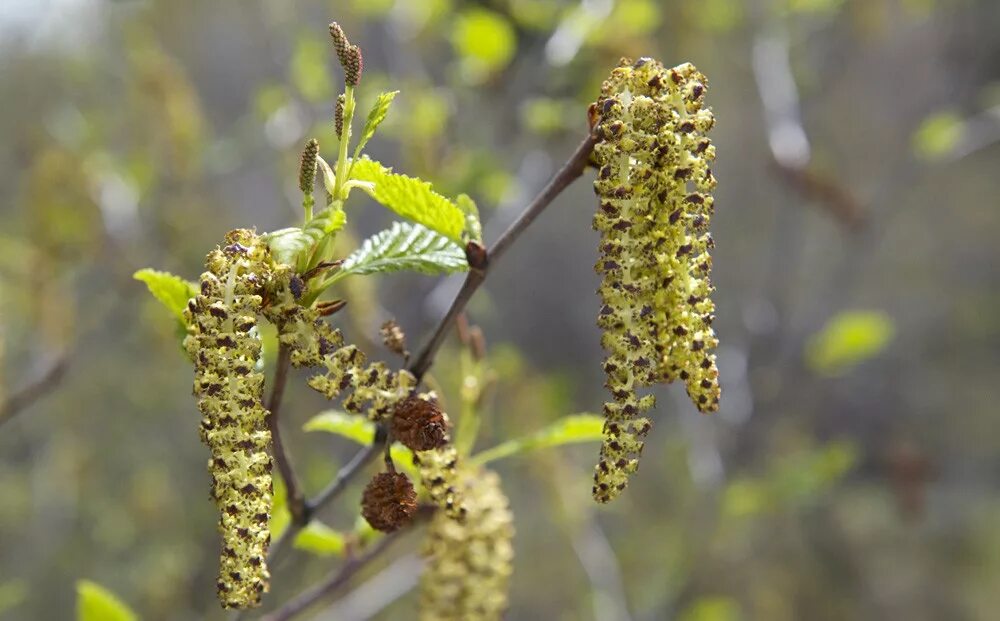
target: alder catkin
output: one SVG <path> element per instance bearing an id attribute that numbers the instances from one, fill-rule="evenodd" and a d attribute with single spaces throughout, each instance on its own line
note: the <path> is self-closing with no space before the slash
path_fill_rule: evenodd
<path id="1" fill-rule="evenodd" d="M 212 453 L 208 464 L 212 479 L 212 496 L 220 510 L 219 529 L 223 539 L 217 588 L 220 601 L 225 608 L 247 608 L 259 605 L 261 594 L 268 589 L 269 576 L 266 560 L 270 539 L 269 523 L 272 498 L 271 461 L 267 451 L 271 439 L 265 417 L 269 416 L 261 401 L 264 378 L 258 367 L 261 351 L 260 341 L 255 332 L 257 317 L 262 308 L 262 294 L 269 281 L 272 263 L 267 246 L 250 230 L 236 230 L 227 234 L 224 246 L 209 253 L 206 263 L 207 270 L 200 278 L 200 293 L 190 300 L 186 313 L 189 333 L 185 340 L 185 347 L 195 363 L 194 391 L 202 416 L 200 436 Z"/>
<path id="2" fill-rule="evenodd" d="M 682 378 L 695 405 L 703 412 L 716 410 L 719 399 L 718 373 L 712 353 L 718 342 L 711 327 L 714 316 L 710 279 L 712 239 L 707 229 L 713 210 L 711 191 L 716 184 L 709 165 L 716 152 L 705 134 L 715 124 L 711 111 L 703 106 L 707 80 L 689 63 L 668 70 L 655 60 L 643 58 L 634 63 L 625 58 L 604 83 L 601 96 L 591 110 L 595 143 L 593 160 L 599 171 L 594 186 L 600 202 L 593 226 L 602 234 L 596 271 L 602 276 L 598 322 L 607 356 L 603 364 L 612 401 L 605 404 L 605 437 L 595 473 L 593 495 L 600 502 L 610 501 L 626 486 L 629 475 L 635 472 L 650 421 L 642 415 L 654 405 L 653 395 L 639 395 L 641 388 Z"/>
<path id="3" fill-rule="evenodd" d="M 509 582 L 512 571 L 514 527 L 508 501 L 501 488 L 499 476 L 494 472 L 469 470 L 461 473 L 459 484 L 467 506 L 466 518 L 461 523 L 440 512 L 435 515 L 428 529 L 424 552 L 427 557 L 427 564 L 421 578 L 420 621 L 493 621 L 501 619 L 508 603 Z"/>

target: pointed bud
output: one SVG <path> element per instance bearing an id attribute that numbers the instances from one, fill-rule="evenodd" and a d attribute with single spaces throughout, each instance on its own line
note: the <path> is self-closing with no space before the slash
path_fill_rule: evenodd
<path id="1" fill-rule="evenodd" d="M 384 532 L 390 532 L 396 530 L 410 521 L 417 507 L 415 488 L 405 474 L 394 472 L 384 472 L 376 475 L 364 490 L 362 498 L 362 515 L 374 529 Z"/>
<path id="2" fill-rule="evenodd" d="M 303 150 L 300 158 L 299 179 L 299 186 L 302 192 L 307 194 L 311 194 L 313 190 L 316 175 L 317 165 L 317 159 L 319 147 L 317 139 L 310 139 L 306 144 Z"/>

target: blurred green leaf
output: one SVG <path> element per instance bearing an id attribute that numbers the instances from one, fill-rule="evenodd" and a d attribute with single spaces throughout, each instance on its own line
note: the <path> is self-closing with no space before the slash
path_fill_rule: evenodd
<path id="1" fill-rule="evenodd" d="M 353 12 L 360 16 L 375 17 L 381 17 L 387 15 L 392 9 L 395 4 L 396 0 L 351 0 L 351 8 Z"/>
<path id="2" fill-rule="evenodd" d="M 137 621 L 138 617 L 132 610 L 112 593 L 103 587 L 93 582 L 81 579 L 77 584 L 77 621 Z"/>
<path id="3" fill-rule="evenodd" d="M 20 605 L 28 597 L 28 587 L 26 581 L 19 579 L 14 579 L 0 583 L 0 617 L 6 612 Z"/>
<path id="4" fill-rule="evenodd" d="M 731 598 L 722 596 L 706 596 L 696 600 L 678 616 L 678 621 L 739 621 L 741 617 L 739 606 L 736 601 Z"/>
<path id="5" fill-rule="evenodd" d="M 705 31 L 721 33 L 728 32 L 734 29 L 743 20 L 743 8 L 741 0 L 701 0 L 701 2 L 685 4 L 684 7 L 693 23 Z"/>
<path id="6" fill-rule="evenodd" d="M 363 445 L 367 445 L 373 442 L 375 434 L 375 424 L 363 417 L 334 410 L 328 410 L 318 414 L 305 423 L 303 429 L 308 432 L 319 431 L 336 434 Z"/>
<path id="7" fill-rule="evenodd" d="M 299 532 L 294 541 L 294 547 L 321 556 L 339 556 L 343 554 L 346 546 L 345 538 L 343 534 L 320 522 L 314 520 Z"/>
<path id="8" fill-rule="evenodd" d="M 508 21 L 501 15 L 489 10 L 477 8 L 469 10 L 459 15 L 454 24 L 451 39 L 456 52 L 462 59 L 463 65 L 469 72 L 478 77 L 501 70 L 508 64 L 515 54 L 517 44 L 515 31 Z"/>
<path id="9" fill-rule="evenodd" d="M 451 201 L 433 191 L 431 184 L 422 180 L 399 174 L 392 173 L 392 169 L 366 157 L 352 161 L 351 179 L 375 184 L 373 188 L 362 187 L 373 199 L 400 215 L 441 234 L 458 243 L 462 243 L 462 233 L 465 227 L 465 214 Z"/>
<path id="10" fill-rule="evenodd" d="M 388 229 L 380 232 L 365 240 L 361 246 L 348 256 L 336 275 L 338 279 L 345 276 L 410 271 L 431 275 L 449 274 L 468 270 L 464 249 L 449 239 L 418 224 L 396 222 Z"/>
<path id="11" fill-rule="evenodd" d="M 393 100 L 400 91 L 392 91 L 382 93 L 378 96 L 368 115 L 367 119 L 354 153 L 355 160 L 358 158 L 363 148 L 374 135 L 378 128 L 385 119 L 391 104 Z"/>
<path id="12" fill-rule="evenodd" d="M 831 14 L 840 10 L 846 1 L 843 0 L 787 0 L 787 11 L 795 13 Z"/>
<path id="13" fill-rule="evenodd" d="M 876 355 L 886 347 L 893 337 L 894 327 L 892 320 L 889 316 L 881 312 L 849 311 L 840 314 L 831 319 L 824 328 L 810 339 L 806 346 L 806 359 L 811 369 L 824 375 L 837 375 L 862 362 Z"/>
<path id="14" fill-rule="evenodd" d="M 926 160 L 936 160 L 948 155 L 956 148 L 962 137 L 964 130 L 964 121 L 956 114 L 952 112 L 941 112 L 925 119 L 913 136 L 913 147 L 915 154 Z"/>
<path id="15" fill-rule="evenodd" d="M 651 0 L 618 0 L 609 20 L 617 34 L 627 34 L 631 36 L 637 36 L 646 35 L 653 32 L 659 27 L 661 19 L 661 9 L 659 5 Z"/>
<path id="16" fill-rule="evenodd" d="M 598 441 L 603 437 L 604 417 L 593 414 L 577 414 L 564 417 L 531 435 L 521 438 L 508 441 L 473 456 L 473 463 L 483 465 L 492 461 L 532 450 L 575 443 Z"/>
<path id="17" fill-rule="evenodd" d="M 329 57 L 329 44 L 322 38 L 310 33 L 299 35 L 291 62 L 292 82 L 305 99 L 314 103 L 325 101 L 331 99 L 332 89 L 332 84 L 329 77 L 326 64 Z"/>
<path id="18" fill-rule="evenodd" d="M 134 279 L 144 282 L 151 294 L 183 324 L 185 323 L 184 312 L 189 300 L 198 294 L 198 285 L 170 273 L 147 268 L 136 271 L 133 275 Z"/>
<path id="19" fill-rule="evenodd" d="M 287 505 L 287 494 L 283 480 L 279 477 L 273 477 L 272 506 L 270 524 L 270 529 L 273 540 L 279 538 L 291 523 L 291 515 Z"/>

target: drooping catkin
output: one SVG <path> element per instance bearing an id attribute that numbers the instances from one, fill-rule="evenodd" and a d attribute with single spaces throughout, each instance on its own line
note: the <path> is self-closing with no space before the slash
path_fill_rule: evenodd
<path id="1" fill-rule="evenodd" d="M 512 570 L 514 527 L 508 501 L 500 486 L 500 477 L 495 473 L 483 470 L 463 470 L 458 481 L 467 507 L 466 518 L 458 522 L 440 511 L 435 515 L 428 529 L 425 545 L 427 564 L 421 580 L 420 617 L 421 621 L 492 621 L 501 619 L 508 602 L 509 583 Z"/>
<path id="2" fill-rule="evenodd" d="M 271 460 L 267 451 L 271 436 L 266 421 L 268 414 L 261 401 L 264 377 L 257 367 L 262 348 L 254 330 L 262 305 L 262 294 L 270 277 L 271 261 L 268 249 L 252 231 L 236 230 L 227 234 L 224 246 L 209 253 L 199 295 L 190 300 L 186 314 L 189 331 L 184 343 L 195 364 L 194 392 L 202 415 L 200 436 L 212 453 L 208 464 L 212 479 L 212 496 L 220 510 L 219 529 L 223 539 L 217 588 L 220 601 L 225 608 L 246 608 L 258 606 L 262 593 L 268 590 L 269 575 L 266 560 L 270 539 L 269 522 L 272 497 Z"/>
<path id="3" fill-rule="evenodd" d="M 602 276 L 598 325 L 603 330 L 602 343 L 608 354 L 603 365 L 613 400 L 605 405 L 605 437 L 594 479 L 593 497 L 600 502 L 610 501 L 626 486 L 628 476 L 636 470 L 644 438 L 652 423 L 641 415 L 654 405 L 653 395 L 639 396 L 641 388 L 682 378 L 695 405 L 703 412 L 716 410 L 719 398 L 718 372 L 712 352 L 718 343 L 711 325 L 714 318 L 710 279 L 712 239 L 707 229 L 713 210 L 711 191 L 716 185 L 709 164 L 716 152 L 705 134 L 715 124 L 711 111 L 703 106 L 706 79 L 688 62 L 669 70 L 653 59 L 643 58 L 634 63 L 624 59 L 602 86 L 602 94 L 592 109 L 596 142 L 593 159 L 599 170 L 594 189 L 600 201 L 593 226 L 602 234 L 596 271 Z"/>
<path id="4" fill-rule="evenodd" d="M 443 509 L 443 514 L 456 521 L 462 521 L 466 518 L 467 509 L 462 488 L 460 484 L 458 450 L 452 445 L 445 445 L 437 449 L 414 452 L 414 464 L 418 467 L 421 477 L 421 483 L 428 493 L 432 502 Z"/>

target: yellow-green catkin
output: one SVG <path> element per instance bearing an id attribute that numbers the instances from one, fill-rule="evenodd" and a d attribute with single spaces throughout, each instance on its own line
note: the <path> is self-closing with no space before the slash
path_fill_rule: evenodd
<path id="1" fill-rule="evenodd" d="M 459 475 L 458 452 L 454 445 L 449 444 L 432 450 L 414 452 L 414 464 L 418 467 L 421 477 L 421 483 L 428 493 L 432 502 L 443 509 L 443 514 L 456 521 L 464 521 L 467 509 Z"/>
<path id="2" fill-rule="evenodd" d="M 499 475 L 483 470 L 462 470 L 459 484 L 467 506 L 466 520 L 457 521 L 440 512 L 435 515 L 429 527 L 425 547 L 427 565 L 421 577 L 421 599 L 420 620 L 425 621 L 491 621 L 501 619 L 508 602 L 509 583 L 512 570 L 514 527 L 508 501 L 501 488 Z"/>
<path id="3" fill-rule="evenodd" d="M 269 575 L 266 560 L 270 539 L 269 523 L 272 500 L 271 461 L 267 451 L 270 439 L 266 418 L 268 414 L 261 401 L 264 379 L 258 365 L 261 352 L 260 342 L 254 330 L 271 273 L 271 258 L 266 245 L 250 230 L 235 230 L 227 235 L 223 246 L 210 252 L 200 282 L 200 294 L 190 300 L 186 314 L 189 330 L 184 344 L 195 365 L 194 390 L 202 416 L 200 436 L 210 450 L 209 470 L 212 476 L 212 496 L 220 510 L 219 529 L 223 539 L 217 588 L 220 600 L 224 608 L 247 608 L 259 605 L 262 593 L 268 590 Z"/>
<path id="4" fill-rule="evenodd" d="M 709 166 L 716 153 L 706 134 L 715 123 L 711 111 L 703 105 L 707 79 L 688 62 L 668 70 L 655 60 L 643 58 L 635 62 L 624 59 L 605 82 L 592 114 L 596 142 L 593 159 L 599 170 L 594 189 L 601 201 L 593 225 L 601 233 L 600 254 L 596 269 L 603 279 L 599 291 L 602 303 L 598 323 L 603 332 L 602 343 L 607 352 L 604 367 L 613 401 L 605 404 L 605 438 L 595 475 L 593 495 L 600 502 L 610 501 L 626 486 L 628 476 L 636 470 L 644 439 L 652 423 L 641 415 L 654 405 L 653 395 L 639 396 L 638 389 L 680 378 L 698 409 L 706 413 L 717 409 L 720 395 L 714 349 L 718 343 L 711 325 L 714 318 L 710 279 L 712 238 L 707 231 L 714 204 L 710 193 L 717 183 Z"/>
<path id="5" fill-rule="evenodd" d="M 317 374 L 308 379 L 308 385 L 331 400 L 341 398 L 344 410 L 357 414 L 366 414 L 372 421 L 388 421 L 397 403 L 408 396 L 417 383 L 414 376 L 406 370 L 393 371 L 384 363 L 379 361 L 368 364 L 365 354 L 353 344 L 346 344 L 340 331 L 332 328 L 322 319 L 317 308 L 299 306 L 298 301 L 304 293 L 305 284 L 290 266 L 280 265 L 275 268 L 270 303 L 266 311 L 266 317 L 278 327 L 280 342 L 289 348 L 292 365 L 298 368 L 325 368 L 325 373 Z"/>

